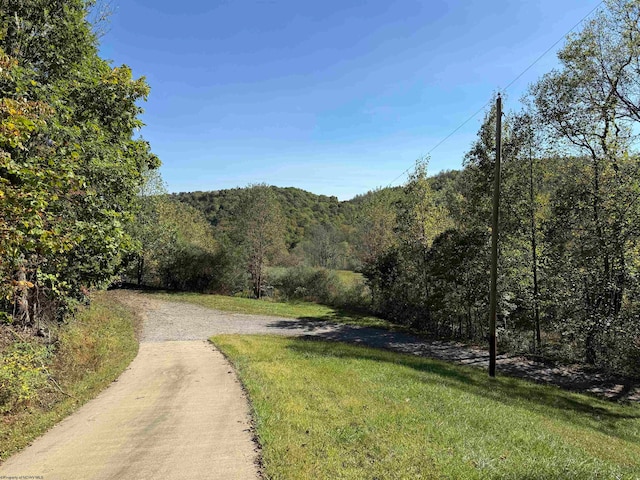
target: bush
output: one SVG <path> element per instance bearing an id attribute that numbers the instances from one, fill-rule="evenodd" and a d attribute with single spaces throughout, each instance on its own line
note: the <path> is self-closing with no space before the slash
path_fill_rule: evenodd
<path id="1" fill-rule="evenodd" d="M 8 331 L 12 326 L 0 326 L 0 415 L 0 462 L 27 444 L 111 383 L 127 366 L 136 355 L 138 348 L 136 332 L 139 328 L 140 317 L 119 302 L 113 294 L 96 293 L 92 295 L 91 307 L 81 308 L 73 318 L 58 326 L 53 333 L 55 341 L 46 347 L 40 338 L 28 337 L 25 341 L 15 342 L 16 335 Z"/>
<path id="2" fill-rule="evenodd" d="M 52 372 L 59 380 L 61 384 L 69 386 L 75 382 L 110 368 L 109 375 L 128 364 L 137 351 L 137 340 L 135 334 L 134 318 L 130 311 L 122 305 L 111 300 L 109 296 L 102 293 L 95 293 L 90 307 L 80 310 L 77 315 L 62 326 L 58 334 L 57 348 L 52 363 Z"/>
<path id="3" fill-rule="evenodd" d="M 308 267 L 294 267 L 292 268 L 275 268 L 269 271 L 269 282 L 276 290 L 276 295 L 281 299 L 288 301 L 302 300 L 315 302 L 338 307 L 363 308 L 369 305 L 368 290 L 361 279 L 350 281 L 348 286 L 335 271 Z"/>
<path id="4" fill-rule="evenodd" d="M 19 342 L 12 345 L 3 354 L 0 358 L 0 413 L 5 413 L 16 409 L 37 400 L 39 391 L 47 382 L 47 374 L 45 365 L 50 356 L 50 350 L 46 346 L 25 342 Z"/>

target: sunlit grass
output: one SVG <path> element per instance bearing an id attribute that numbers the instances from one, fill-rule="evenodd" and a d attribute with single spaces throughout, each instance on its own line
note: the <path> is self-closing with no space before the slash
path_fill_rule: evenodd
<path id="1" fill-rule="evenodd" d="M 333 270 L 339 279 L 345 286 L 350 287 L 354 286 L 358 284 L 364 284 L 364 276 L 360 273 L 355 272 L 348 270 Z"/>
<path id="2" fill-rule="evenodd" d="M 511 378 L 490 379 L 481 371 L 422 358 L 338 343 L 264 336 L 213 336 L 212 341 L 231 359 L 248 391 L 255 413 L 257 433 L 261 443 L 266 479 L 402 479 L 425 478 L 477 479 L 593 479 L 638 478 L 640 474 L 640 407 L 621 405 Z"/>
<path id="3" fill-rule="evenodd" d="M 153 293 L 154 296 L 165 300 L 186 302 L 217 310 L 235 313 L 274 316 L 286 318 L 311 319 L 324 320 L 356 325 L 386 328 L 390 327 L 389 322 L 373 316 L 310 302 L 299 301 L 295 302 L 276 302 L 238 297 L 178 292 L 180 293 Z"/>

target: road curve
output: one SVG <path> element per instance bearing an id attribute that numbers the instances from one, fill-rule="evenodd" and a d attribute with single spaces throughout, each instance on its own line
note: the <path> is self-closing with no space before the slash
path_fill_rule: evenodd
<path id="1" fill-rule="evenodd" d="M 486 366 L 488 352 L 454 342 L 427 341 L 405 333 L 358 327 L 312 319 L 292 319 L 224 313 L 189 304 L 170 302 L 133 292 L 112 292 L 118 299 L 143 311 L 145 317 L 139 354 L 117 382 L 0 467 L 0 478 L 38 476 L 46 480 L 105 479 L 210 479 L 239 480 L 259 478 L 258 453 L 251 434 L 248 402 L 231 367 L 220 353 L 205 341 L 209 336 L 222 333 L 251 334 L 260 333 L 301 336 L 343 341 L 475 366 Z M 640 401 L 640 384 L 627 385 L 620 380 L 566 367 L 551 367 L 518 357 L 499 356 L 499 372 L 613 398 Z"/>
<path id="2" fill-rule="evenodd" d="M 252 439 L 248 404 L 234 373 L 224 357 L 206 341 L 192 341 L 142 342 L 138 355 L 120 378 L 98 396 L 37 440 L 28 448 L 7 460 L 0 468 L 0 477 L 38 477 L 46 480 L 129 479 L 213 479 L 259 479 L 256 447 Z"/>

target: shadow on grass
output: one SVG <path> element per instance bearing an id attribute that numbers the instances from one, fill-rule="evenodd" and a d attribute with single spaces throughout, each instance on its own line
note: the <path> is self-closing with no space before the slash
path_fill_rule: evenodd
<path id="1" fill-rule="evenodd" d="M 441 359 L 449 361 L 463 362 L 467 364 L 481 364 L 487 361 L 488 356 L 463 348 L 461 344 L 445 341 L 428 341 L 411 333 L 373 326 L 364 326 L 357 324 L 342 323 L 331 319 L 330 315 L 320 317 L 305 317 L 289 320 L 275 320 L 266 327 L 281 330 L 290 330 L 314 338 L 350 343 L 399 352 Z"/>
<path id="2" fill-rule="evenodd" d="M 466 365 L 486 367 L 488 363 L 488 353 L 452 341 L 440 341 L 419 336 L 371 316 L 364 312 L 328 307 L 332 309 L 326 314 L 288 319 L 274 318 L 265 326 L 268 331 L 279 334 L 290 334 L 296 336 L 308 336 L 363 345 Z M 540 383 L 554 385 L 570 391 L 587 391 L 594 390 L 611 395 L 613 400 L 619 400 L 633 394 L 638 385 L 638 381 L 602 375 L 592 375 L 587 372 L 577 373 L 573 371 L 551 368 L 547 365 L 515 360 L 499 356 L 498 368 L 500 373 Z M 169 292 L 165 290 L 146 291 L 151 294 L 173 294 L 181 295 L 182 292 Z M 251 312 L 255 314 L 268 316 L 274 314 L 266 312 Z M 232 311 L 243 312 L 241 308 Z"/>
<path id="3" fill-rule="evenodd" d="M 338 358 L 386 362 L 404 366 L 425 374 L 418 377 L 421 381 L 429 383 L 434 381 L 467 394 L 476 395 L 501 404 L 523 408 L 542 415 L 565 421 L 573 425 L 586 428 L 631 442 L 638 443 L 637 432 L 623 424 L 640 419 L 640 409 L 616 404 L 611 402 L 569 392 L 555 388 L 506 377 L 491 379 L 487 377 L 485 372 L 468 367 L 452 365 L 439 361 L 408 355 L 399 355 L 389 352 L 358 348 L 352 345 L 323 342 L 327 338 L 321 337 L 302 337 L 303 343 L 293 342 L 288 348 L 296 353 Z"/>

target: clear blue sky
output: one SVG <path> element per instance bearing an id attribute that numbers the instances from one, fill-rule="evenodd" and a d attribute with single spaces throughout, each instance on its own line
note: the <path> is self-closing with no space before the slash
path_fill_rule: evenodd
<path id="1" fill-rule="evenodd" d="M 215 190 L 262 182 L 282 186 L 294 186 L 345 200 L 379 186 L 386 186 L 486 102 L 598 4 L 600 0 L 484 0 L 317 1 L 269 0 L 112 0 L 115 11 L 101 46 L 102 57 L 131 66 L 136 76 L 146 76 L 152 90 L 145 107 L 143 135 L 163 162 L 162 173 L 170 191 Z M 481 114 L 431 154 L 430 172 L 460 168 L 465 151 L 469 148 L 481 121 Z M 557 64 L 555 53 L 559 45 L 507 91 L 506 109 L 514 109 L 526 86 Z"/>

